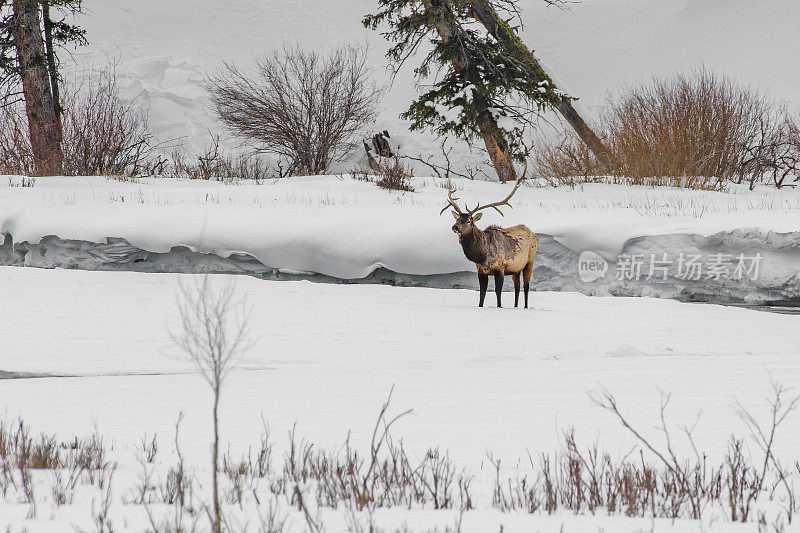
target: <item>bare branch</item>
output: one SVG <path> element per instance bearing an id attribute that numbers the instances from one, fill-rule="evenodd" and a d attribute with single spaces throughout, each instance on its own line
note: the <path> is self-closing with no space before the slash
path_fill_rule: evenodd
<path id="1" fill-rule="evenodd" d="M 255 73 L 248 74 L 228 62 L 208 78 L 207 86 L 213 106 L 218 116 L 231 132 L 251 145 L 255 150 L 272 154 L 284 159 L 299 173 L 317 174 L 327 171 L 332 162 L 343 159 L 358 145 L 363 129 L 375 119 L 382 92 L 373 82 L 367 62 L 366 48 L 351 45 L 338 48 L 326 56 L 316 52 L 288 46 L 268 56 L 258 59 Z"/>

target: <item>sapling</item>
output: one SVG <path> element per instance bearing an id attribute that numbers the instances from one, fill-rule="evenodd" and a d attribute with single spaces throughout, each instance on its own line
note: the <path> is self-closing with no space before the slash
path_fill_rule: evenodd
<path id="1" fill-rule="evenodd" d="M 249 314 L 243 297 L 237 296 L 233 282 L 229 280 L 222 283 L 213 283 L 211 277 L 206 275 L 192 283 L 180 285 L 178 303 L 181 325 L 178 331 L 170 333 L 175 343 L 184 351 L 210 387 L 213 394 L 212 490 L 213 515 L 212 528 L 215 533 L 220 533 L 222 526 L 222 515 L 219 498 L 219 408 L 223 383 L 249 346 L 248 333 Z"/>

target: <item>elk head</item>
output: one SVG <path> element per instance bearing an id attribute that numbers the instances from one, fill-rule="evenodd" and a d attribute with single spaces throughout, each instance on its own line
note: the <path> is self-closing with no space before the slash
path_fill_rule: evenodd
<path id="1" fill-rule="evenodd" d="M 471 234 L 476 228 L 475 224 L 483 215 L 479 212 L 485 209 L 492 208 L 496 210 L 501 216 L 505 216 L 499 208 L 501 206 L 506 206 L 513 208 L 509 203 L 509 201 L 519 188 L 524 179 L 524 175 L 517 180 L 515 186 L 505 199 L 501 201 L 484 205 L 479 204 L 473 209 L 469 209 L 465 206 L 466 212 L 462 211 L 456 202 L 460 199 L 453 197 L 454 189 L 448 189 L 448 204 L 440 211 L 440 215 L 449 208 L 452 207 L 452 214 L 456 221 L 452 228 L 455 233 L 458 234 L 460 239 L 465 235 Z"/>

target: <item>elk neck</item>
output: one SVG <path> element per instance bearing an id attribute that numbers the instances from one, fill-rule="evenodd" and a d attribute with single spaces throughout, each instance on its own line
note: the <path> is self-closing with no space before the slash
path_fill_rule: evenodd
<path id="1" fill-rule="evenodd" d="M 473 225 L 472 231 L 470 233 L 460 236 L 459 240 L 461 244 L 465 255 L 467 259 L 475 263 L 484 263 L 487 258 L 487 252 L 486 237 L 483 232 Z"/>

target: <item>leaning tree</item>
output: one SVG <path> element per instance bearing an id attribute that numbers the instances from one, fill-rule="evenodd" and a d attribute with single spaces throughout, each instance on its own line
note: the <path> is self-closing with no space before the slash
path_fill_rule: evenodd
<path id="1" fill-rule="evenodd" d="M 71 44 L 81 45 L 86 43 L 84 30 L 68 22 L 67 17 L 80 12 L 82 0 L 0 0 L 0 95 L 2 105 L 11 105 L 24 98 L 28 120 L 30 140 L 37 174 L 43 175 L 60 173 L 63 165 L 59 64 L 57 49 Z"/>
<path id="2" fill-rule="evenodd" d="M 431 49 L 415 70 L 418 81 L 425 81 L 434 66 L 442 74 L 425 93 L 419 96 L 401 116 L 411 121 L 411 130 L 429 128 L 441 135 L 455 135 L 469 142 L 481 138 L 484 142 L 499 179 L 505 181 L 516 178 L 513 161 L 525 158 L 524 135 L 528 125 L 532 125 L 543 110 L 550 108 L 559 111 L 594 153 L 602 160 L 610 160 L 610 152 L 572 106 L 573 97 L 561 91 L 519 37 L 516 27 L 510 25 L 509 20 L 519 20 L 518 0 L 379 0 L 378 12 L 364 16 L 363 25 L 374 30 L 383 25 L 389 28 L 382 35 L 394 44 L 386 54 L 396 71 L 425 43 L 430 43 Z M 556 5 L 561 0 L 543 0 Z M 510 18 L 505 21 L 500 14 Z"/>

